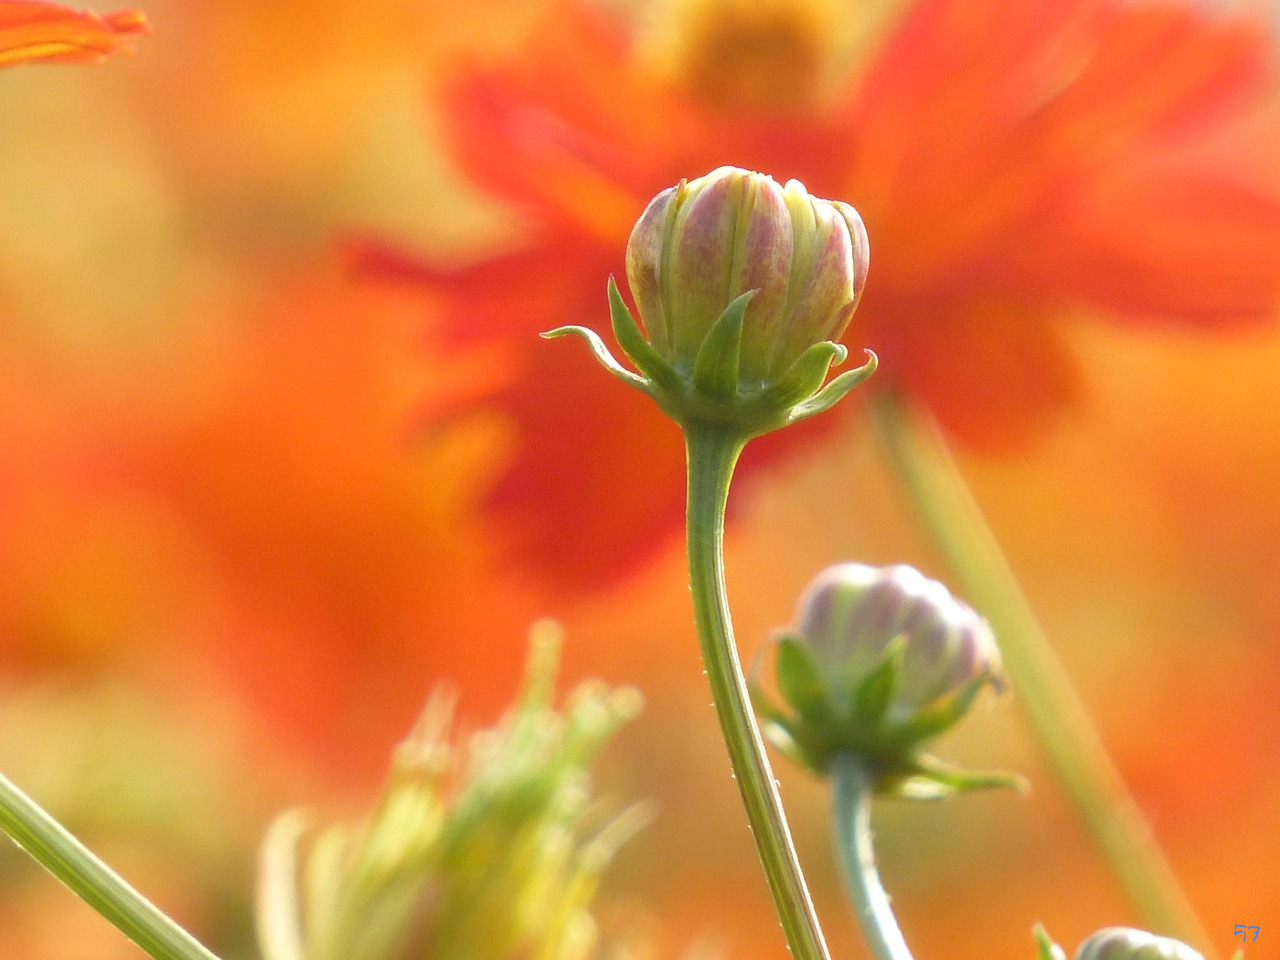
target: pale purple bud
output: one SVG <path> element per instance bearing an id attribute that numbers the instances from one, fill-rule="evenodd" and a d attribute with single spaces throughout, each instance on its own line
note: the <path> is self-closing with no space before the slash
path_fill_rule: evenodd
<path id="1" fill-rule="evenodd" d="M 1076 960 L 1203 960 L 1202 954 L 1181 941 L 1130 928 L 1112 927 L 1100 930 L 1089 936 L 1081 945 L 1076 954 Z"/>
<path id="2" fill-rule="evenodd" d="M 904 636 L 901 684 L 890 714 L 904 718 L 984 677 L 996 682 L 1000 675 L 1000 654 L 988 625 L 971 607 L 953 597 L 942 584 L 905 565 L 877 568 L 857 563 L 845 563 L 826 568 L 809 584 L 800 599 L 797 617 L 797 636 L 809 645 L 833 688 L 850 691 L 881 661 L 891 641 Z"/>

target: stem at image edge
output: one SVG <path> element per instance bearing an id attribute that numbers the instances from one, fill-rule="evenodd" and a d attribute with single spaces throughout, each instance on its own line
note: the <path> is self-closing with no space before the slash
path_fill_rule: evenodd
<path id="1" fill-rule="evenodd" d="M 687 538 L 692 600 L 703 660 L 729 756 L 773 899 L 793 960 L 829 960 L 829 955 L 794 847 L 772 771 L 752 708 L 736 647 L 727 600 L 723 563 L 724 514 L 731 477 L 745 441 L 731 430 L 687 424 L 685 429 L 688 468 Z"/>
<path id="2" fill-rule="evenodd" d="M 1208 960 L 1216 960 L 1210 940 L 1144 818 L 1112 762 L 1087 711 L 1025 597 L 1012 570 L 952 458 L 944 438 L 925 414 L 908 409 L 902 399 L 887 395 L 874 401 L 871 408 L 876 432 L 920 520 L 957 577 L 969 601 L 987 618 L 995 632 L 1011 682 L 1050 766 L 1072 800 L 1131 903 L 1149 929 L 1200 946 Z"/>
<path id="3" fill-rule="evenodd" d="M 832 807 L 836 856 L 860 926 L 876 960 L 912 960 L 912 956 L 902 935 L 877 871 L 871 833 L 872 775 L 863 762 L 856 754 L 843 752 L 835 756 L 828 771 L 833 790 Z"/>
<path id="4" fill-rule="evenodd" d="M 25 851 L 155 960 L 218 960 L 215 956 L 117 875 L 34 802 L 6 778 L 0 775 L 0 827 Z"/>

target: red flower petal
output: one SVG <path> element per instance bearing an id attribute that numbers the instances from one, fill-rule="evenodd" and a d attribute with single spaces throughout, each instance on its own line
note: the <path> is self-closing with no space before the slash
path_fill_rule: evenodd
<path id="1" fill-rule="evenodd" d="M 130 40 L 151 34 L 151 28 L 143 14 L 135 10 L 127 9 L 100 16 L 37 0 L 0 0 L 0 66 L 36 61 L 96 64 L 116 52 L 132 52 Z"/>
<path id="2" fill-rule="evenodd" d="M 902 389 L 924 402 L 955 437 L 983 449 L 1008 449 L 1045 429 L 1083 390 L 1081 373 L 1056 324 L 1084 304 L 1122 320 L 1219 326 L 1272 316 L 1280 300 L 1280 183 L 1252 183 L 1189 149 L 1241 120 L 1247 107 L 1275 89 L 1268 35 L 1255 22 L 1221 18 L 1191 4 L 1102 0 L 919 0 L 902 16 L 880 52 L 832 106 L 706 101 L 674 78 L 702 75 L 696 70 L 660 72 L 636 52 L 618 28 L 582 4 L 563 0 L 547 28 L 519 57 L 497 65 L 470 65 L 442 96 L 449 149 L 475 182 L 528 215 L 534 223 L 526 248 L 459 271 L 423 270 L 452 339 L 504 343 L 529 366 L 487 400 L 519 426 L 520 446 L 495 496 L 537 564 L 558 580 L 591 584 L 636 561 L 679 523 L 681 491 L 677 450 L 660 446 L 660 423 L 588 363 L 550 354 L 531 334 L 566 322 L 607 329 L 601 284 L 618 269 L 632 222 L 653 194 L 726 162 L 803 180 L 814 194 L 851 201 L 864 216 L 873 251 L 870 284 L 846 343 L 881 350 L 882 365 L 868 389 Z M 755 465 L 816 428 L 768 445 Z M 725 7 L 716 29 L 732 31 L 733 8 Z"/>

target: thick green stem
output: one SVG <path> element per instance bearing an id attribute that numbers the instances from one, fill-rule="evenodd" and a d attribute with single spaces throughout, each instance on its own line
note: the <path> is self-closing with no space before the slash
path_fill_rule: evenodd
<path id="1" fill-rule="evenodd" d="M 774 776 L 754 717 L 733 634 L 726 593 L 723 563 L 724 515 L 730 481 L 745 441 L 731 429 L 690 425 L 685 427 L 688 471 L 687 536 L 692 600 L 703 660 L 726 745 L 768 883 L 793 960 L 828 960 L 828 952 L 790 835 Z"/>
<path id="2" fill-rule="evenodd" d="M 215 956 L 123 880 L 5 777 L 0 774 L 0 827 L 26 852 L 156 960 L 218 960 Z"/>
<path id="3" fill-rule="evenodd" d="M 887 395 L 873 404 L 873 415 L 880 439 L 922 523 L 957 576 L 967 598 L 991 622 L 1019 700 L 1055 774 L 1072 799 L 1115 876 L 1144 922 L 1153 930 L 1198 945 L 1212 959 L 1210 941 L 1140 811 L 1110 759 L 1088 713 L 1019 586 L 1015 576 L 957 468 L 938 429 L 922 415 L 905 409 L 898 399 Z"/>
<path id="4" fill-rule="evenodd" d="M 871 814 L 873 775 L 858 755 L 843 751 L 834 757 L 828 772 L 833 790 L 833 819 L 836 854 L 860 926 L 876 960 L 913 960 L 900 930 L 877 871 L 871 832 Z"/>

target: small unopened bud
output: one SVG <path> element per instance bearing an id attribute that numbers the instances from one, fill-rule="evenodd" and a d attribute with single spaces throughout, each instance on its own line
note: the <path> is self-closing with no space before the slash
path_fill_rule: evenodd
<path id="1" fill-rule="evenodd" d="M 856 754 L 876 775 L 877 791 L 911 797 L 936 797 L 963 790 L 995 786 L 1023 786 L 1019 778 L 1000 773 L 978 773 L 951 769 L 923 751 L 925 743 L 963 718 L 984 685 L 1001 686 L 1000 656 L 987 622 L 940 584 L 903 565 L 879 568 L 849 562 L 825 569 L 809 584 L 800 599 L 796 625 L 775 637 L 777 686 L 792 713 L 776 708 L 758 687 L 752 693 L 766 720 L 766 731 L 777 747 L 821 775 L 840 754 Z"/>
<path id="2" fill-rule="evenodd" d="M 857 563 L 843 563 L 823 570 L 806 589 L 799 603 L 797 635 L 811 647 L 833 691 L 851 693 L 884 658 L 893 640 L 902 643 L 900 683 L 887 711 L 890 721 L 904 719 L 981 679 L 999 684 L 1000 654 L 987 623 L 970 607 L 952 596 L 944 585 L 905 565 L 877 568 Z"/>
<path id="3" fill-rule="evenodd" d="M 1181 941 L 1130 928 L 1112 927 L 1100 930 L 1089 936 L 1080 946 L 1076 955 L 1076 960 L 1203 960 L 1202 954 Z"/>
<path id="4" fill-rule="evenodd" d="M 825 411 L 875 370 L 875 358 L 826 382 L 831 365 L 843 362 L 848 352 L 837 341 L 847 327 L 865 286 L 869 262 L 867 234 L 858 213 L 849 204 L 812 197 L 795 179 L 782 186 L 765 174 L 723 166 L 704 176 L 661 191 L 648 205 L 633 229 L 626 251 L 626 273 L 643 326 L 637 323 L 611 277 L 608 290 L 614 335 L 638 373 L 626 369 L 614 359 L 597 334 L 582 327 L 563 327 L 545 335 L 577 334 L 587 339 L 598 359 L 613 375 L 650 395 L 684 427 L 697 424 L 729 425 L 743 440 Z"/>
<path id="5" fill-rule="evenodd" d="M 762 384 L 782 376 L 809 346 L 836 339 L 844 332 L 861 294 L 868 270 L 868 241 L 859 214 L 848 204 L 814 198 L 794 179 L 782 187 L 769 176 L 732 167 L 721 167 L 704 176 L 663 191 L 652 200 L 634 228 L 626 251 L 627 277 L 653 348 L 676 368 L 690 369 L 711 328 L 736 298 L 752 292 L 742 323 L 740 377 L 743 383 Z"/>

